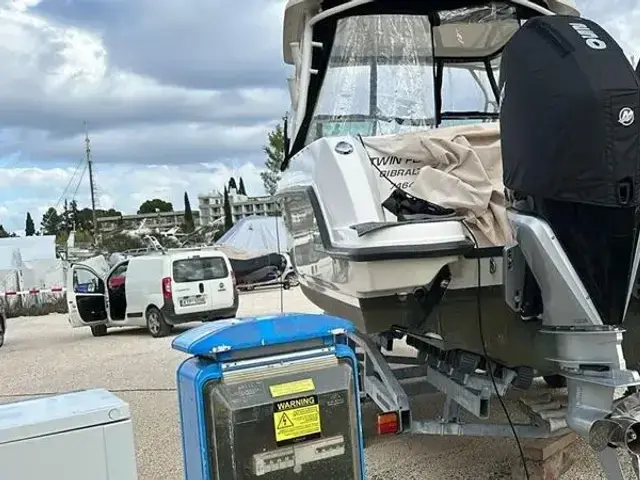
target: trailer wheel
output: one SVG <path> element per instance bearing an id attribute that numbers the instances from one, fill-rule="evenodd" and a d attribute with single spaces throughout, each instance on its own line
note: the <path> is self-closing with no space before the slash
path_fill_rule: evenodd
<path id="1" fill-rule="evenodd" d="M 147 322 L 147 327 L 150 333 L 154 338 L 158 338 L 166 336 L 171 332 L 172 326 L 167 323 L 162 312 L 158 308 L 154 307 L 149 307 L 146 314 Z"/>
<path id="2" fill-rule="evenodd" d="M 561 375 L 551 375 L 547 376 L 542 376 L 548 386 L 555 389 L 562 388 L 566 388 L 567 384 L 566 378 Z"/>

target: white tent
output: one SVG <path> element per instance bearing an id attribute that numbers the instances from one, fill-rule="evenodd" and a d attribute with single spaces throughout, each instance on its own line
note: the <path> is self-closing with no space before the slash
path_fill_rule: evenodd
<path id="1" fill-rule="evenodd" d="M 282 217 L 268 216 L 250 216 L 241 219 L 216 242 L 216 246 L 221 247 L 229 256 L 237 258 L 241 252 L 248 256 L 255 256 L 276 253 L 286 253 L 293 247 L 293 239 L 287 229 Z"/>
<path id="2" fill-rule="evenodd" d="M 20 258 L 21 262 L 27 262 L 45 260 L 56 260 L 55 241 L 55 236 L 50 235 L 42 236 L 16 237 L 0 238 L 0 269 L 6 269 L 19 268 L 19 265 L 15 265 L 15 259 Z"/>
<path id="3" fill-rule="evenodd" d="M 22 287 L 24 290 L 57 287 L 62 287 L 65 283 L 65 275 L 63 261 L 58 258 L 53 260 L 39 260 L 28 262 L 24 262 L 20 270 L 22 274 Z"/>
<path id="4" fill-rule="evenodd" d="M 103 255 L 99 255 L 86 259 L 85 259 L 77 263 L 80 264 L 85 265 L 92 269 L 100 275 L 106 275 L 109 271 L 111 267 L 106 259 Z"/>
<path id="5" fill-rule="evenodd" d="M 20 290 L 18 272 L 14 269 L 2 269 L 0 272 L 0 292 L 7 292 L 16 291 Z"/>

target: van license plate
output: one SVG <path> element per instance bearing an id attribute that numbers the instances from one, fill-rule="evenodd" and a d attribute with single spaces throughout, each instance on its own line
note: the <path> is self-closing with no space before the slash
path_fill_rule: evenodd
<path id="1" fill-rule="evenodd" d="M 194 296 L 182 297 L 180 300 L 180 306 L 184 307 L 197 305 L 201 305 L 206 303 L 206 299 L 204 295 L 198 295 Z"/>

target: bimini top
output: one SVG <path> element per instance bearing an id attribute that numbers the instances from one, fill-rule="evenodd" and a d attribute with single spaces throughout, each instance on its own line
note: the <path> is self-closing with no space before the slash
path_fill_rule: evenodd
<path id="1" fill-rule="evenodd" d="M 459 22 L 454 20 L 461 15 L 454 10 L 469 8 L 492 6 L 510 4 L 516 6 L 546 8 L 556 14 L 579 16 L 579 12 L 573 0 L 504 0 L 500 2 L 477 0 L 431 0 L 427 2 L 423 0 L 414 2 L 417 10 L 433 4 L 433 10 L 449 10 L 453 16 L 450 21 L 445 21 L 439 26 L 434 28 L 436 42 L 432 53 L 436 57 L 459 57 L 472 56 L 477 57 L 488 56 L 502 48 L 518 27 L 511 22 L 496 22 L 470 21 Z M 283 56 L 286 63 L 291 65 L 295 63 L 292 45 L 301 41 L 306 21 L 310 18 L 331 8 L 345 6 L 351 3 L 355 7 L 371 4 L 388 5 L 398 3 L 399 0 L 289 0 L 285 12 L 283 31 Z M 471 42 L 472 47 L 465 48 L 459 44 L 458 38 L 465 38 L 465 43 Z M 402 12 L 407 13 L 409 1 L 399 2 L 403 4 Z M 505 40 L 496 43 L 496 38 Z"/>

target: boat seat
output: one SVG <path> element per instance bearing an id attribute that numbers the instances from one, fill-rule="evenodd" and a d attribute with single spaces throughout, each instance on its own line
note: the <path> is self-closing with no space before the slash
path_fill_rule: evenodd
<path id="1" fill-rule="evenodd" d="M 405 223 L 432 223 L 444 221 L 463 220 L 462 217 L 452 216 L 444 216 L 440 217 L 434 217 L 414 219 L 409 219 L 400 221 L 382 222 L 366 222 L 350 226 L 351 229 L 355 230 L 359 238 L 373 232 L 387 228 L 391 228 L 399 225 L 400 222 Z"/>

